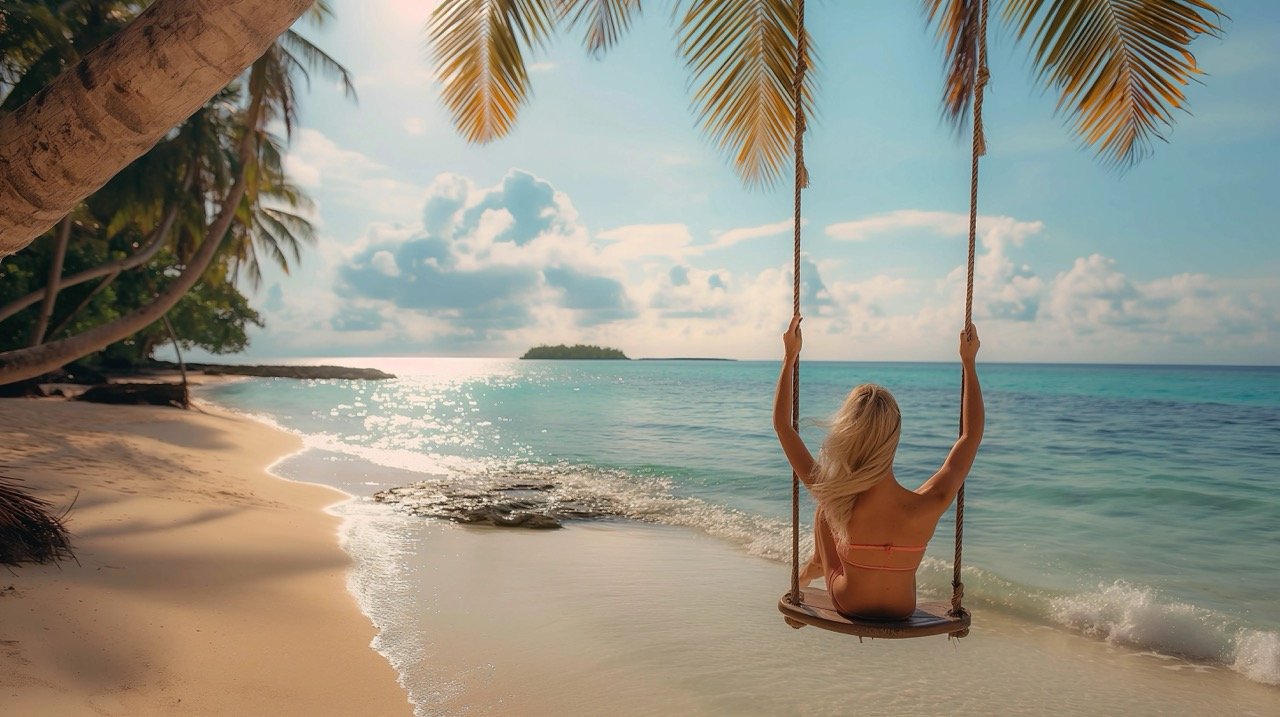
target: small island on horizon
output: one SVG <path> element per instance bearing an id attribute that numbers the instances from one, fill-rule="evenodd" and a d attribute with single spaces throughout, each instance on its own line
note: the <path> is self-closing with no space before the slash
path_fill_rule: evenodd
<path id="1" fill-rule="evenodd" d="M 567 359 L 571 360 L 586 359 L 630 360 L 620 349 L 580 344 L 569 346 L 563 344 L 554 346 L 546 345 L 539 345 L 528 350 L 520 359 L 551 359 L 560 360 Z"/>

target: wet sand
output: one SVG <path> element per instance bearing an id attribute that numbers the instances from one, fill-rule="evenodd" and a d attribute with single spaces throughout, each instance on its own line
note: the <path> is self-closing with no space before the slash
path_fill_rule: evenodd
<path id="1" fill-rule="evenodd" d="M 784 624 L 775 604 L 788 582 L 788 567 L 740 553 L 722 541 L 681 528 L 623 522 L 577 523 L 557 532 L 464 527 L 431 520 L 378 514 L 384 506 L 354 506 L 349 544 L 357 559 L 361 599 L 386 633 L 379 646 L 393 657 L 424 714 L 803 715 L 992 715 L 1090 714 L 1099 715 L 1269 715 L 1280 702 L 1280 690 L 1248 681 L 1233 672 L 1132 650 L 988 610 L 976 610 L 973 634 L 963 639 L 864 640 L 809 628 L 794 630 Z"/>

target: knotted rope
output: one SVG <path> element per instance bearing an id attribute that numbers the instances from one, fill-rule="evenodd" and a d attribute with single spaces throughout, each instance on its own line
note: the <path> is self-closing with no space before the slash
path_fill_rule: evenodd
<path id="1" fill-rule="evenodd" d="M 804 162 L 803 136 L 805 129 L 805 120 L 803 108 L 803 86 L 807 65 L 807 35 L 805 29 L 805 0 L 797 0 L 796 11 L 797 54 L 792 86 L 794 110 L 794 148 L 795 166 L 794 189 L 793 244 L 793 315 L 800 315 L 801 275 L 801 239 L 802 191 L 808 184 L 808 174 Z M 792 522 L 792 569 L 789 602 L 794 605 L 803 604 L 799 581 L 799 492 L 800 480 L 798 475 L 793 469 L 791 502 Z M 799 431 L 799 396 L 800 380 L 799 357 L 793 366 L 792 385 L 792 427 Z"/>
<path id="2" fill-rule="evenodd" d="M 986 153 L 986 147 L 982 113 L 985 87 L 990 77 L 987 62 L 987 32 L 988 0 L 978 0 L 979 21 L 977 43 L 977 64 L 974 88 L 973 111 L 973 132 L 972 149 L 965 308 L 965 331 L 969 333 L 972 323 L 977 226 L 979 171 L 980 157 Z M 965 489 L 962 483 L 956 499 L 955 538 L 951 606 L 950 615 L 959 616 L 965 612 L 962 603 L 964 588 L 961 578 Z M 964 381 L 962 373 L 961 396 L 960 433 L 964 431 Z M 965 630 L 954 635 L 961 638 L 969 632 Z"/>

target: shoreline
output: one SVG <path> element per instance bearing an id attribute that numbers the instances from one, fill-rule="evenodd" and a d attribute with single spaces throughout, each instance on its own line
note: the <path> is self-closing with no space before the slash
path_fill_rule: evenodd
<path id="1" fill-rule="evenodd" d="M 979 608 L 975 633 L 964 640 L 867 641 L 784 627 L 774 605 L 786 583 L 786 566 L 748 554 L 739 546 L 690 527 L 623 520 L 575 522 L 551 532 L 465 527 L 400 514 L 362 499 L 380 488 L 406 484 L 423 473 L 328 450 L 263 416 L 213 403 L 197 392 L 203 412 L 21 398 L 0 402 L 0 423 L 14 440 L 0 451 L 0 466 L 40 470 L 47 482 L 39 493 L 65 506 L 77 475 L 118 483 L 83 492 L 72 522 L 82 565 L 25 567 L 0 584 L 0 703 L 20 714 L 410 714 L 407 690 L 421 714 L 585 714 L 607 703 L 619 714 L 828 714 L 841 693 L 863 693 L 880 713 L 1031 714 L 1066 705 L 1097 714 L 1148 714 L 1227 707 L 1239 714 L 1265 714 L 1276 689 L 1241 680 L 1234 672 L 1113 644 Z M 226 529 L 237 516 L 211 513 L 230 504 L 275 526 L 271 545 L 278 558 L 226 593 L 245 614 L 225 645 L 261 661 L 258 650 L 291 648 L 300 655 L 277 652 L 266 670 L 248 669 L 243 658 L 219 675 L 191 661 L 192 635 L 173 634 L 183 612 L 225 612 L 223 603 L 201 594 L 208 586 L 180 588 L 171 571 L 154 571 L 138 585 L 143 566 L 85 552 L 84 528 L 96 544 L 132 555 L 191 550 L 183 531 L 202 530 L 204 564 L 241 570 L 244 557 L 264 551 L 264 543 Z M 23 647 L 68 604 L 77 624 L 58 630 L 112 637 L 96 640 L 124 656 L 113 662 L 105 651 L 82 649 L 65 665 Z M 169 506 L 171 526 L 151 518 L 132 535 L 103 513 L 115 504 Z M 40 570 L 56 578 L 80 569 L 92 578 L 44 585 L 38 609 L 13 611 L 13 604 L 32 605 L 31 594 L 13 596 L 2 591 Z M 325 554 L 319 577 L 287 599 L 272 580 L 278 572 L 314 572 L 298 558 Z M 113 688 L 91 671 L 128 673 Z M 307 551 L 283 550 L 275 541 L 307 542 Z M 283 598 L 261 606 L 264 589 Z M 262 608 L 274 607 L 277 618 L 263 620 Z M 119 574 L 122 568 L 136 571 L 132 583 Z M 25 624 L 43 610 L 45 624 Z M 331 617 L 312 614 L 323 602 Z"/>
<path id="2" fill-rule="evenodd" d="M 809 628 L 798 632 L 784 626 L 774 604 L 786 585 L 787 565 L 748 554 L 720 538 L 685 527 L 621 519 L 569 522 L 562 531 L 536 531 L 467 526 L 412 516 L 364 499 L 341 506 L 351 522 L 344 546 L 356 561 L 351 588 L 381 632 L 376 646 L 396 667 L 423 714 L 580 714 L 608 702 L 616 715 L 828 714 L 840 695 L 856 691 L 880 706 L 868 714 L 1037 714 L 1065 705 L 1094 714 L 1212 713 L 1223 706 L 1235 714 L 1264 715 L 1277 694 L 1274 687 L 1253 683 L 1224 665 L 1211 666 L 1129 647 L 1022 618 L 993 607 L 976 607 L 975 632 L 967 639 L 859 640 Z M 286 475 L 327 485 L 346 485 L 363 496 L 422 475 L 314 446 L 279 466 Z"/>
<path id="3" fill-rule="evenodd" d="M 301 439 L 203 400 L 196 411 L 144 406 L 113 406 L 48 399 L 0 400 L 0 425 L 10 439 L 0 450 L 4 474 L 22 479 L 27 489 L 62 508 L 76 501 L 68 519 L 78 562 L 15 568 L 0 584 L 0 702 L 16 714 L 166 715 L 171 714 L 412 714 L 395 669 L 371 646 L 378 633 L 359 608 L 347 583 L 352 559 L 340 545 L 341 517 L 331 509 L 351 496 L 337 489 L 290 479 L 274 469 L 303 448 Z"/>
<path id="4" fill-rule="evenodd" d="M 811 628 L 796 631 L 784 625 L 774 603 L 786 587 L 786 566 L 743 554 L 716 538 L 681 527 L 616 520 L 574 523 L 558 531 L 528 531 L 459 525 L 372 510 L 359 517 L 351 549 L 361 567 L 362 602 L 391 640 L 381 644 L 425 714 L 591 714 L 605 703 L 613 715 L 847 715 L 853 693 L 866 714 L 1035 715 L 1055 710 L 1098 715 L 1215 714 L 1264 715 L 1277 696 L 1274 688 L 1251 683 L 1230 671 L 1143 652 L 1020 620 L 993 610 L 978 610 L 973 634 L 961 641 L 933 638 L 864 641 Z"/>

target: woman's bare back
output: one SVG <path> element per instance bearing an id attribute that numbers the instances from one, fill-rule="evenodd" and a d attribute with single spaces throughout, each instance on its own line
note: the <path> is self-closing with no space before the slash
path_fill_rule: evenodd
<path id="1" fill-rule="evenodd" d="M 829 583 L 828 588 L 838 608 L 847 614 L 871 618 L 897 619 L 909 616 L 916 608 L 915 573 L 940 516 L 929 499 L 901 486 L 890 476 L 859 496 L 846 529 L 849 540 L 840 540 L 824 521 L 815 518 L 815 541 L 823 543 L 819 556 Z"/>

